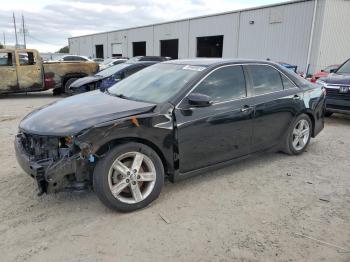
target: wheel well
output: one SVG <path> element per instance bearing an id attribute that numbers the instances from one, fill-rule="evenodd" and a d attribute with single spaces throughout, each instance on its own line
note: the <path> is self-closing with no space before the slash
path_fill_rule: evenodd
<path id="1" fill-rule="evenodd" d="M 71 78 L 79 78 L 87 76 L 87 74 L 83 73 L 69 73 L 71 74 L 64 75 L 62 78 L 62 88 L 64 88 L 67 81 Z"/>
<path id="2" fill-rule="evenodd" d="M 123 138 L 117 139 L 110 141 L 102 146 L 97 150 L 96 155 L 101 156 L 102 156 L 106 153 L 112 148 L 118 145 L 123 144 L 129 142 L 135 142 L 143 144 L 148 146 L 154 150 L 160 158 L 164 167 L 165 174 L 169 173 L 168 172 L 168 166 L 165 158 L 164 155 L 160 149 L 153 143 L 148 140 L 140 138 L 128 137 L 130 138 Z"/>
<path id="3" fill-rule="evenodd" d="M 309 116 L 310 120 L 311 118 L 312 126 L 312 137 L 314 137 L 315 122 L 314 115 L 313 117 L 312 113 L 305 111 L 307 112 L 303 112 L 308 116 Z"/>

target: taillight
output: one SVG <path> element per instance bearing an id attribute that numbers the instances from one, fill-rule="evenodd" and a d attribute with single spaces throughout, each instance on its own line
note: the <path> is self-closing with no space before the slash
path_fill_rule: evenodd
<path id="1" fill-rule="evenodd" d="M 44 85 L 46 89 L 54 88 L 55 84 L 54 79 L 54 74 L 53 72 L 49 72 L 44 74 Z"/>
<path id="2" fill-rule="evenodd" d="M 45 80 L 49 80 L 54 78 L 54 73 L 53 72 L 49 72 L 44 74 L 44 78 Z"/>

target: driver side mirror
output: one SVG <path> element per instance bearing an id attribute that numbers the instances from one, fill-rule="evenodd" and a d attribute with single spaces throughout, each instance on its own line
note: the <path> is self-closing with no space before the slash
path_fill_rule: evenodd
<path id="1" fill-rule="evenodd" d="M 188 95 L 187 99 L 190 106 L 197 107 L 207 107 L 213 104 L 212 100 L 210 96 L 198 93 L 192 93 Z"/>
<path id="2" fill-rule="evenodd" d="M 332 69 L 331 68 L 330 73 L 334 73 L 338 70 L 336 69 Z"/>

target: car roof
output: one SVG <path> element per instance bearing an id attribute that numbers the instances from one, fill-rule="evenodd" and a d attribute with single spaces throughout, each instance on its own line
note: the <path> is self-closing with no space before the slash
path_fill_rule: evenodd
<path id="1" fill-rule="evenodd" d="M 187 59 L 169 60 L 162 63 L 169 64 L 190 65 L 194 66 L 198 66 L 209 67 L 222 65 L 229 64 L 253 63 L 261 63 L 265 64 L 276 65 L 274 62 L 265 60 L 242 59 L 234 59 L 214 58 L 198 58 L 194 59 Z"/>
<path id="2" fill-rule="evenodd" d="M 134 65 L 137 64 L 150 65 L 155 64 L 161 62 L 159 61 L 136 61 L 134 62 L 126 62 L 126 64 Z"/>

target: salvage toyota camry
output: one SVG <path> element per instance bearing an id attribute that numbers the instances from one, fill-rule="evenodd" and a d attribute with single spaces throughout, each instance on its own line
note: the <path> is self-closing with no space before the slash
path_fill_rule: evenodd
<path id="1" fill-rule="evenodd" d="M 164 62 L 147 68 L 114 85 L 105 92 L 95 91 L 61 100 L 31 113 L 22 120 L 15 141 L 17 159 L 22 168 L 36 180 L 41 194 L 70 189 L 80 189 L 91 186 L 102 202 L 110 208 L 122 211 L 132 211 L 147 206 L 159 196 L 166 177 L 173 182 L 188 176 L 225 165 L 262 151 L 274 149 L 293 155 L 301 154 L 309 143 L 311 137 L 315 137 L 324 127 L 324 90 L 319 86 L 309 83 L 292 72 L 272 62 L 263 61 L 210 59 L 195 59 Z"/>

